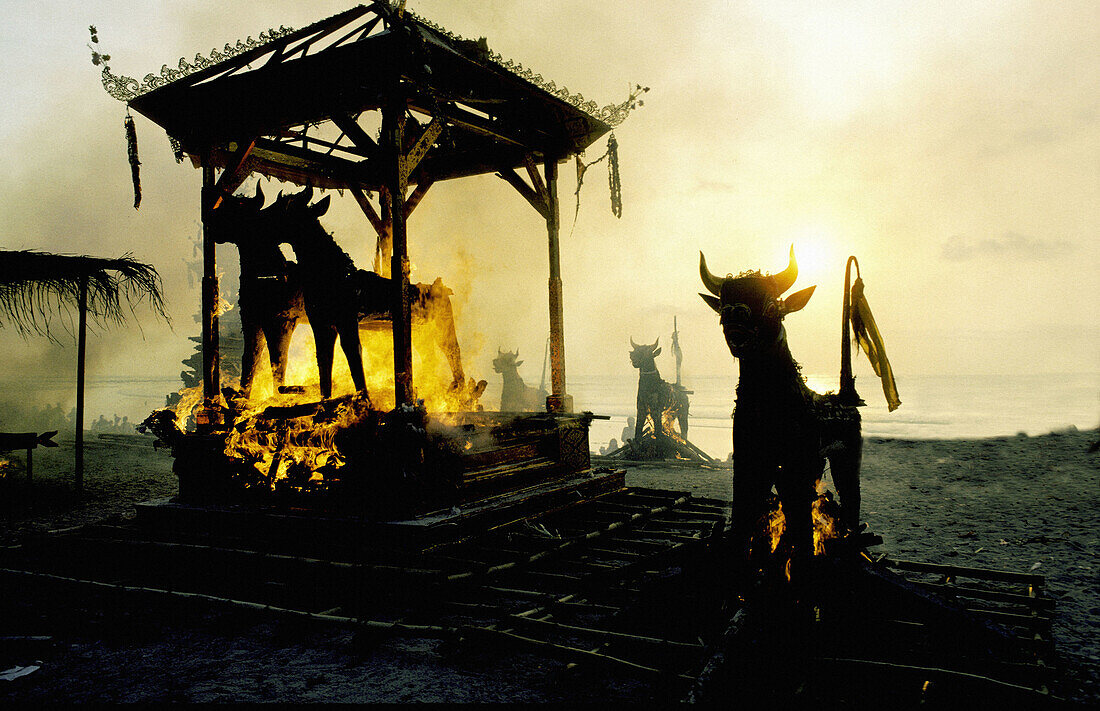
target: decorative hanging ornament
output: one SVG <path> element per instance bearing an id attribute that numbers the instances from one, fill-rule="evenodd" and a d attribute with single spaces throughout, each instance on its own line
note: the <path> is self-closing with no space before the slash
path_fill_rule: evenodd
<path id="1" fill-rule="evenodd" d="M 620 181 L 617 142 L 613 133 L 609 137 L 607 147 L 607 154 L 609 158 L 609 186 L 612 212 L 617 218 L 621 218 L 622 210 L 621 181 Z"/>
<path id="2" fill-rule="evenodd" d="M 141 200 L 141 193 L 140 176 L 136 129 L 132 116 L 128 110 L 124 121 L 127 143 L 128 158 L 130 166 L 134 193 L 134 208 L 138 210 Z"/>
<path id="3" fill-rule="evenodd" d="M 598 158 L 588 163 L 584 163 L 579 153 L 575 157 L 577 177 L 577 186 L 575 191 L 576 203 L 573 225 L 575 227 L 580 205 L 580 192 L 586 171 L 592 166 L 608 158 L 608 175 L 612 213 L 618 218 L 621 218 L 622 210 L 622 202 L 617 145 L 613 132 L 609 137 L 605 153 Z"/>

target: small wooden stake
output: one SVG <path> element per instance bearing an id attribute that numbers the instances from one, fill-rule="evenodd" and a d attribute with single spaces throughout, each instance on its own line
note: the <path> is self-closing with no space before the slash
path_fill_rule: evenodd
<path id="1" fill-rule="evenodd" d="M 82 277 L 80 281 L 80 290 L 78 300 L 78 348 L 76 408 L 75 443 L 75 487 L 78 495 L 83 493 L 84 464 L 83 457 L 84 407 L 86 355 L 87 287 L 87 277 Z"/>

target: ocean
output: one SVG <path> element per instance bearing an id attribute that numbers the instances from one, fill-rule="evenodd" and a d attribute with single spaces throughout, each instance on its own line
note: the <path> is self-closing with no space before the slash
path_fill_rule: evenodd
<path id="1" fill-rule="evenodd" d="M 865 436 L 919 439 L 966 438 L 1043 434 L 1065 428 L 1091 429 L 1100 425 L 1100 372 L 1064 375 L 1017 375 L 915 376 L 899 377 L 897 382 L 902 404 L 895 412 L 888 413 L 878 380 L 871 376 L 857 378 L 857 389 L 868 405 L 861 409 Z M 629 416 L 634 416 L 637 378 L 634 372 L 613 376 L 570 375 L 566 389 L 574 398 L 575 408 L 610 418 L 593 420 L 590 437 L 591 449 L 597 453 L 613 438 L 620 441 Z M 715 458 L 725 458 L 731 450 L 731 420 L 737 372 L 732 369 L 728 376 L 684 377 L 684 386 L 692 390 L 688 440 Z M 164 406 L 165 396 L 181 387 L 179 381 L 169 378 L 136 380 L 116 377 L 90 378 L 86 386 L 86 427 L 90 428 L 102 414 L 109 421 L 124 416 L 132 423 L 140 422 L 153 410 Z M 74 402 L 74 381 L 64 376 L 22 385 L 34 391 L 38 405 L 60 403 L 67 412 Z M 499 406 L 500 379 L 492 373 L 482 401 L 487 410 Z M 808 385 L 818 391 L 836 390 L 838 377 L 807 375 Z M 0 383 L 5 394 L 15 391 L 12 382 Z"/>
<path id="2" fill-rule="evenodd" d="M 979 375 L 898 377 L 897 384 L 902 404 L 895 412 L 888 412 L 878 379 L 873 377 L 857 378 L 857 390 L 867 405 L 861 409 L 864 436 L 917 439 L 978 438 L 1015 435 L 1022 432 L 1032 436 L 1070 427 L 1089 429 L 1100 426 L 1100 373 L 1063 375 Z M 688 440 L 715 458 L 725 459 L 731 451 L 731 416 L 737 379 L 734 371 L 729 376 L 684 378 L 684 386 L 692 390 L 688 434 Z M 613 437 L 620 441 L 629 416 L 634 416 L 637 381 L 636 377 L 570 378 L 567 389 L 575 399 L 575 408 L 611 417 L 593 422 L 590 433 L 591 449 L 597 453 Z M 838 376 L 807 375 L 807 384 L 819 393 L 838 389 Z"/>

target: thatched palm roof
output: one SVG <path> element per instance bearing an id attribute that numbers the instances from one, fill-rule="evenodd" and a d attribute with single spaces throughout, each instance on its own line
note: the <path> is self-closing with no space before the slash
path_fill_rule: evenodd
<path id="1" fill-rule="evenodd" d="M 146 299 L 154 313 L 167 321 L 160 276 L 153 266 L 136 261 L 128 254 L 116 259 L 52 254 L 31 250 L 0 250 L 0 326 L 13 325 L 22 335 L 37 334 L 49 337 L 52 317 L 79 303 L 82 286 L 86 284 L 86 311 L 92 319 L 101 323 L 122 323 L 125 317 L 123 302 L 132 314 L 136 303 Z"/>

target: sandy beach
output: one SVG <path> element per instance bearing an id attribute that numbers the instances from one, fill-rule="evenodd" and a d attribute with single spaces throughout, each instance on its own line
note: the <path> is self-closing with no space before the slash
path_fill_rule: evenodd
<path id="1" fill-rule="evenodd" d="M 348 629 L 314 628 L 241 613 L 187 608 L 165 618 L 139 609 L 119 612 L 128 624 L 107 623 L 96 598 L 18 600 L 18 587 L 7 583 L 9 604 L 1 635 L 52 634 L 51 648 L 40 653 L 41 669 L 12 682 L 0 682 L 0 698 L 9 701 L 368 701 L 524 702 L 630 700 L 635 692 L 628 681 L 603 679 L 592 671 L 566 672 L 563 664 L 524 654 L 500 655 L 490 649 L 453 655 L 444 643 L 426 640 L 364 640 Z M 1100 703 L 1100 456 L 1088 451 L 1100 433 L 1073 429 L 1039 436 L 965 440 L 866 439 L 863 470 L 863 519 L 885 542 L 874 551 L 896 558 L 1038 573 L 1046 576 L 1047 593 L 1057 600 L 1054 632 L 1062 669 L 1058 694 L 1080 703 Z M 34 482 L 27 483 L 20 452 L 7 456 L 17 464 L 0 483 L 0 540 L 10 546 L 25 532 L 60 529 L 112 517 L 131 518 L 134 503 L 172 495 L 177 487 L 170 455 L 147 440 L 127 444 L 92 438 L 87 445 L 86 495 L 78 502 L 71 494 L 72 448 L 64 439 L 60 448 L 34 452 Z M 729 499 L 732 473 L 727 467 L 673 464 L 625 465 L 628 485 L 680 490 L 699 496 Z M 13 658 L 5 667 L 29 662 Z"/>

